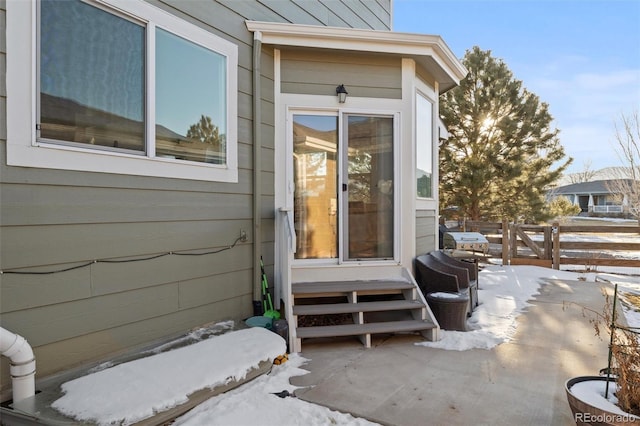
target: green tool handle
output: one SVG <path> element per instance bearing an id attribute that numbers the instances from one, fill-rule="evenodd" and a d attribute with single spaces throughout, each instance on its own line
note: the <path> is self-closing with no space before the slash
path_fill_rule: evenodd
<path id="1" fill-rule="evenodd" d="M 263 308 L 264 312 L 267 312 L 267 305 L 269 310 L 273 311 L 273 306 L 271 296 L 268 290 L 268 286 L 266 274 L 264 268 L 263 260 L 261 255 L 260 262 L 262 277 L 262 284 L 263 304 Z M 263 298 L 266 296 L 266 299 Z"/>

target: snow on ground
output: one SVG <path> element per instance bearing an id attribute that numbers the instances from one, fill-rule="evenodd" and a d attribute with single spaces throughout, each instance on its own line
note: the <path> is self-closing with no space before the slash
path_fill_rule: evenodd
<path id="1" fill-rule="evenodd" d="M 441 330 L 441 340 L 434 342 L 421 342 L 416 345 L 452 350 L 467 350 L 475 348 L 490 349 L 501 343 L 509 341 L 515 332 L 517 316 L 531 303 L 527 302 L 532 299 L 546 279 L 557 279 L 576 280 L 580 278 L 586 281 L 606 281 L 619 284 L 619 290 L 640 294 L 640 277 L 627 276 L 601 273 L 584 274 L 531 266 L 507 266 L 489 265 L 479 273 L 479 299 L 481 303 L 474 311 L 467 323 L 469 332 Z M 640 313 L 624 305 L 625 316 L 630 327 L 640 327 Z"/>
<path id="2" fill-rule="evenodd" d="M 533 266 L 506 266 L 490 265 L 480 271 L 478 280 L 479 284 L 478 297 L 480 304 L 474 311 L 467 323 L 469 330 L 465 332 L 457 331 L 441 330 L 441 340 L 434 342 L 421 342 L 416 345 L 459 351 L 476 348 L 485 349 L 490 349 L 501 343 L 509 341 L 515 332 L 517 316 L 529 305 L 529 301 L 538 291 L 545 279 L 559 279 L 576 280 L 578 275 L 574 273 Z"/>
<path id="3" fill-rule="evenodd" d="M 207 401 L 192 410 L 176 420 L 175 426 L 215 426 L 250 425 L 275 426 L 290 425 L 311 426 L 342 425 L 357 426 L 376 425 L 366 420 L 354 417 L 349 414 L 333 411 L 325 407 L 303 401 L 291 396 L 281 398 L 275 394 L 285 391 L 291 394 L 295 391 L 296 387 L 290 384 L 290 377 L 309 373 L 300 367 L 308 360 L 296 354 L 291 354 L 287 362 L 278 366 L 274 366 L 270 374 L 264 375 L 241 387 Z"/>
<path id="4" fill-rule="evenodd" d="M 636 295 L 640 295 L 640 276 L 636 276 L 618 275 L 610 273 L 595 273 L 594 276 L 594 281 L 603 281 L 618 285 L 618 293 L 622 295 L 623 302 L 622 307 L 628 327 L 639 328 L 640 330 L 640 308 L 633 306 L 629 303 L 625 303 L 624 294 L 628 293 Z"/>
<path id="5" fill-rule="evenodd" d="M 286 343 L 280 336 L 263 328 L 249 328 L 207 339 L 195 344 L 124 363 L 67 382 L 62 385 L 63 396 L 53 403 L 52 407 L 67 415 L 79 420 L 92 420 L 102 425 L 111 424 L 129 424 L 150 417 L 156 413 L 187 402 L 189 394 L 202 389 L 211 388 L 230 382 L 230 378 L 243 379 L 251 368 L 257 368 L 261 361 L 271 361 L 286 351 Z"/>
<path id="6" fill-rule="evenodd" d="M 223 383 L 230 377 L 244 377 L 249 370 L 263 360 L 271 360 L 285 352 L 285 341 L 276 334 L 261 328 L 250 328 L 212 337 L 195 344 L 115 366 L 105 365 L 104 369 L 63 384 L 64 396 L 53 403 L 53 407 L 77 419 L 92 420 L 100 424 L 128 424 L 152 415 L 154 410 L 161 410 L 186 402 L 186 396 L 194 391 Z M 490 265 L 481 270 L 479 296 L 481 303 L 469 320 L 471 332 L 441 331 L 442 339 L 437 342 L 425 342 L 418 345 L 454 350 L 478 348 L 490 349 L 501 343 L 509 341 L 515 332 L 517 316 L 525 309 L 546 279 L 556 279 L 618 282 L 620 289 L 640 294 L 640 278 L 605 273 L 585 274 L 528 266 L 510 266 Z M 373 423 L 289 396 L 281 398 L 275 394 L 285 391 L 291 394 L 297 389 L 289 383 L 291 377 L 308 373 L 302 367 L 307 360 L 293 353 L 287 363 L 274 365 L 270 374 L 264 375 L 234 390 L 210 399 L 176 420 L 175 425 L 187 426 L 210 425 L 324 425 L 329 424 L 353 426 L 373 425 Z M 640 313 L 627 308 L 625 312 L 629 324 L 640 324 Z"/>
<path id="7" fill-rule="evenodd" d="M 577 223 L 582 222 L 589 222 L 589 221 L 597 223 L 604 222 L 609 222 L 619 224 L 630 225 L 634 225 L 639 222 L 635 219 L 614 218 L 600 217 L 575 216 L 574 216 L 567 216 L 566 219 Z"/>

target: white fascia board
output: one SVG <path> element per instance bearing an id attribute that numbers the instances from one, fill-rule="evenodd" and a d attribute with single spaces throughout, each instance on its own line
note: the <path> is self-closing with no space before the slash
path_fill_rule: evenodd
<path id="1" fill-rule="evenodd" d="M 457 58 L 439 35 L 431 35 L 348 28 L 252 21 L 247 20 L 246 25 L 249 31 L 262 33 L 262 43 L 280 46 L 289 46 L 330 49 L 392 54 L 411 58 L 422 64 L 425 58 L 431 58 L 440 69 L 440 74 L 444 72 L 450 81 L 440 81 L 446 89 L 450 82 L 456 85 L 467 75 L 467 70 Z"/>

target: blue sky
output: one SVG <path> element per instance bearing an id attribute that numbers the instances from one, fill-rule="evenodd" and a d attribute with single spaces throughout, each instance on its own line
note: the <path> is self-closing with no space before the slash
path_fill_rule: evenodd
<path id="1" fill-rule="evenodd" d="M 518 80 L 522 80 L 525 88 L 539 96 L 542 101 L 548 103 L 550 112 L 554 118 L 553 126 L 560 130 L 560 141 L 568 155 L 575 159 L 568 172 L 582 171 L 590 160 L 592 170 L 622 164 L 615 152 L 614 123 L 623 114 L 627 115 L 640 109 L 640 0 L 503 0 L 499 1 L 475 0 L 394 0 L 394 31 L 441 35 L 456 56 L 462 58 L 466 50 L 476 45 L 485 50 L 491 50 L 494 57 L 502 59 Z"/>

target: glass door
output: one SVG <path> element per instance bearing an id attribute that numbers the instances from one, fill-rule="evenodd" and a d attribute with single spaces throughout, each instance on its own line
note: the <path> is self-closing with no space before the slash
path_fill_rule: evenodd
<path id="1" fill-rule="evenodd" d="M 332 259 L 344 261 L 394 259 L 394 154 L 393 150 L 394 120 L 393 116 L 379 116 L 356 114 L 343 114 L 340 118 L 336 112 L 332 114 L 313 114 L 297 113 L 292 115 L 293 165 L 294 192 L 293 197 L 296 248 L 295 259 Z"/>
<path id="2" fill-rule="evenodd" d="M 296 233 L 296 259 L 326 259 L 338 257 L 338 191 L 337 180 L 338 132 L 338 117 L 334 115 L 317 115 L 293 114 L 293 125 L 294 225 Z"/>
<path id="3" fill-rule="evenodd" d="M 343 207 L 345 211 L 344 260 L 385 259 L 392 259 L 394 255 L 394 163 L 393 141 L 394 129 L 393 117 L 346 114 L 343 118 L 345 141 L 343 145 L 345 161 L 342 168 Z"/>

